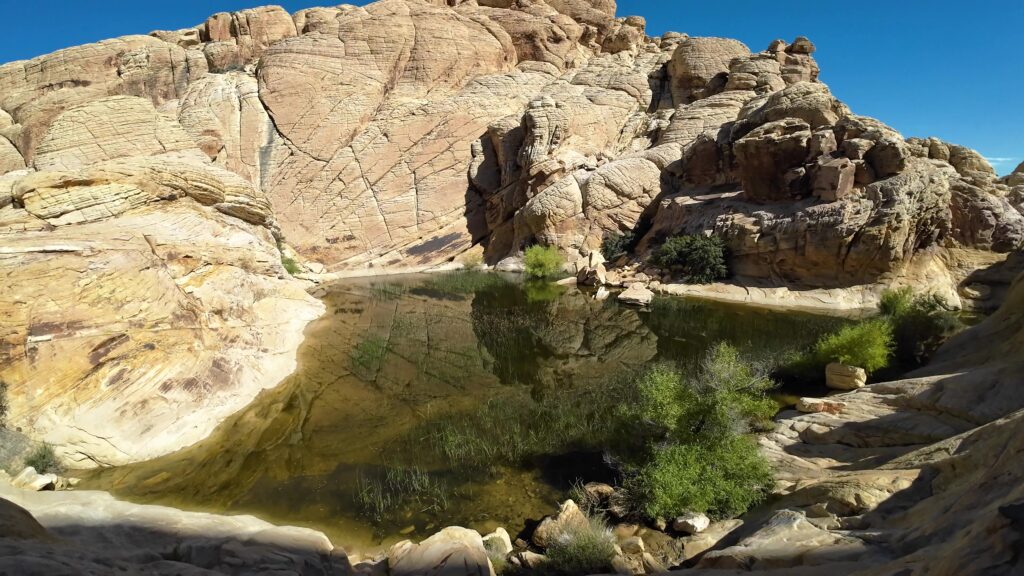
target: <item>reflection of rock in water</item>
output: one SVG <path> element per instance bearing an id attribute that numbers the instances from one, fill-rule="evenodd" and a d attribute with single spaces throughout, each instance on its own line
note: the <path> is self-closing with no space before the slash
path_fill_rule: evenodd
<path id="1" fill-rule="evenodd" d="M 657 336 L 644 325 L 637 310 L 624 308 L 611 303 L 594 301 L 584 293 L 572 290 L 552 301 L 531 302 L 522 290 L 512 286 L 478 294 L 473 302 L 472 319 L 477 338 L 485 350 L 489 369 L 506 385 L 528 385 L 541 389 L 561 386 L 582 385 L 609 378 L 624 370 L 636 370 L 657 355 Z"/>

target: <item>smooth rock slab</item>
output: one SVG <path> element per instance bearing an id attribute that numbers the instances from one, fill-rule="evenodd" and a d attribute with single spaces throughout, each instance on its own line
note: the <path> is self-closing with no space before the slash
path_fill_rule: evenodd
<path id="1" fill-rule="evenodd" d="M 626 290 L 619 294 L 618 299 L 622 303 L 641 306 L 648 306 L 653 300 L 655 294 L 641 283 L 634 283 Z"/>

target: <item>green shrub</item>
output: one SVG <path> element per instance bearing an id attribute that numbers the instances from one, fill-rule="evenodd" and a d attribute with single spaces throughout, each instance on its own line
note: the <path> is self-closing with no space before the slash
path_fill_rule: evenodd
<path id="1" fill-rule="evenodd" d="M 654 258 L 655 263 L 680 275 L 686 283 L 705 284 L 727 277 L 729 272 L 727 263 L 728 255 L 724 242 L 717 236 L 685 235 L 670 238 L 656 251 Z"/>
<path id="2" fill-rule="evenodd" d="M 302 268 L 295 260 L 291 258 L 286 256 L 282 253 L 281 257 L 281 261 L 282 265 L 289 274 L 293 276 L 302 272 Z"/>
<path id="3" fill-rule="evenodd" d="M 912 287 L 904 287 L 897 289 L 888 289 L 884 291 L 880 299 L 879 308 L 882 315 L 892 317 L 896 317 L 905 313 L 912 305 L 915 299 L 915 295 Z"/>
<path id="4" fill-rule="evenodd" d="M 63 472 L 64 468 L 51 445 L 47 444 L 43 444 L 31 453 L 25 460 L 25 466 L 33 467 L 38 473 L 43 474 L 53 473 L 58 474 Z"/>
<path id="5" fill-rule="evenodd" d="M 635 234 L 631 231 L 623 234 L 612 234 L 608 236 L 602 241 L 601 252 L 605 259 L 609 261 L 629 252 L 633 249 L 635 242 Z"/>
<path id="6" fill-rule="evenodd" d="M 814 365 L 823 369 L 828 364 L 834 362 L 860 367 L 870 374 L 889 365 L 893 352 L 893 324 L 888 318 L 877 318 L 844 327 L 837 331 L 822 338 L 815 346 L 813 353 Z"/>
<path id="7" fill-rule="evenodd" d="M 613 571 L 611 564 L 616 555 L 616 540 L 611 530 L 599 518 L 588 518 L 588 523 L 574 526 L 556 537 L 545 549 L 547 560 L 540 573 L 561 576 L 582 576 L 592 574 L 609 573 Z"/>
<path id="8" fill-rule="evenodd" d="M 526 276 L 533 278 L 548 278 L 554 276 L 563 270 L 564 260 L 557 248 L 535 245 L 526 250 L 524 256 L 524 265 Z"/>
<path id="9" fill-rule="evenodd" d="M 907 368 L 923 365 L 940 346 L 953 335 L 964 327 L 957 315 L 949 309 L 944 299 L 937 295 L 915 295 L 910 287 L 896 290 L 887 290 L 882 296 L 880 307 L 882 314 L 889 318 L 892 324 L 896 359 Z"/>
<path id="10" fill-rule="evenodd" d="M 627 481 L 626 490 L 635 507 L 650 518 L 675 516 L 684 511 L 699 511 L 718 517 L 731 517 L 741 514 L 762 500 L 772 484 L 771 468 L 759 451 L 756 439 L 746 435 L 726 435 L 712 442 L 668 445 L 656 449 L 650 462 L 641 468 Z"/>
<path id="11" fill-rule="evenodd" d="M 656 367 L 643 376 L 636 389 L 637 398 L 623 409 L 626 415 L 640 422 L 646 429 L 637 433 L 648 436 L 650 448 L 642 459 L 633 461 L 625 487 L 635 512 L 647 517 L 672 516 L 688 510 L 725 517 L 740 514 L 762 499 L 772 480 L 770 467 L 759 452 L 750 430 L 767 428 L 778 407 L 768 394 L 776 385 L 765 375 L 766 370 L 742 358 L 736 349 L 726 344 L 719 344 L 708 353 L 694 376 L 686 379 L 668 367 Z"/>

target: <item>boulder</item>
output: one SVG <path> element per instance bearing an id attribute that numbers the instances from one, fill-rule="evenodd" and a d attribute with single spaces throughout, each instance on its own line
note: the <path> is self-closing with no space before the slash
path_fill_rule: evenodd
<path id="1" fill-rule="evenodd" d="M 633 283 L 625 290 L 619 294 L 617 298 L 619 302 L 626 304 L 640 306 L 648 306 L 653 300 L 655 294 L 641 283 Z"/>
<path id="2" fill-rule="evenodd" d="M 852 161 L 846 158 L 839 158 L 830 160 L 818 166 L 814 181 L 813 194 L 826 202 L 834 202 L 843 199 L 851 193 L 855 182 L 856 168 Z"/>
<path id="3" fill-rule="evenodd" d="M 508 533 L 503 527 L 499 527 L 492 533 L 482 537 L 483 545 L 489 554 L 504 557 L 513 552 L 513 547 L 511 539 Z"/>
<path id="4" fill-rule="evenodd" d="M 685 38 L 675 50 L 668 65 L 668 70 L 673 100 L 676 105 L 687 104 L 711 95 L 709 87 L 713 80 L 728 73 L 730 63 L 734 58 L 749 55 L 751 51 L 744 44 L 736 40 L 722 38 L 700 37 Z"/>
<path id="5" fill-rule="evenodd" d="M 625 554 L 643 554 L 646 550 L 644 542 L 642 538 L 638 536 L 633 536 L 619 541 L 619 546 Z"/>
<path id="6" fill-rule="evenodd" d="M 50 491 L 55 490 L 58 482 L 58 477 L 54 474 L 40 474 L 32 467 L 27 467 L 11 480 L 11 483 L 14 487 L 32 491 Z"/>
<path id="7" fill-rule="evenodd" d="M 790 200 L 802 193 L 802 185 L 786 177 L 795 169 L 801 169 L 808 155 L 808 147 L 811 136 L 810 127 L 806 122 L 793 118 L 768 123 L 754 130 L 736 142 L 734 149 L 739 167 L 745 196 L 750 200 L 766 202 Z"/>
<path id="8" fill-rule="evenodd" d="M 391 547 L 387 553 L 389 572 L 392 576 L 495 576 L 480 533 L 460 527 L 448 527 L 418 544 L 407 541 L 400 542 Z"/>
<path id="9" fill-rule="evenodd" d="M 688 513 L 675 518 L 672 523 L 672 529 L 677 532 L 692 535 L 701 533 L 710 526 L 710 520 L 705 514 L 697 513 Z"/>
<path id="10" fill-rule="evenodd" d="M 795 406 L 797 410 L 803 413 L 817 413 L 840 414 L 846 406 L 844 402 L 822 398 L 811 398 L 803 397 L 798 400 Z M 849 380 L 843 380 L 844 384 Z"/>
<path id="11" fill-rule="evenodd" d="M 560 507 L 559 512 L 554 515 L 544 518 L 534 531 L 532 541 L 537 547 L 544 548 L 562 534 L 587 526 L 589 521 L 586 516 L 573 500 L 566 500 Z"/>
<path id="12" fill-rule="evenodd" d="M 601 286 L 607 284 L 607 272 L 603 264 L 599 264 L 595 267 L 586 267 L 580 270 L 577 276 L 577 284 L 584 286 Z"/>
<path id="13" fill-rule="evenodd" d="M 864 369 L 839 363 L 831 363 L 826 366 L 825 377 L 826 375 L 826 384 L 829 388 L 837 390 L 854 390 L 864 387 L 867 381 L 867 375 Z"/>

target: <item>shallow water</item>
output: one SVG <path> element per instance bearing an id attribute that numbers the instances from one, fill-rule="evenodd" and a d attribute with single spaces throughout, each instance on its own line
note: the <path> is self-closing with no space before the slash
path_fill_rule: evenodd
<path id="1" fill-rule="evenodd" d="M 688 370 L 717 342 L 726 341 L 756 358 L 806 346 L 842 321 L 834 318 L 660 297 L 648 311 L 594 300 L 591 293 L 549 285 L 522 285 L 517 279 L 483 275 L 410 277 L 351 281 L 324 291 L 328 314 L 308 327 L 296 373 L 219 427 L 210 438 L 181 452 L 149 462 L 103 471 L 87 479 L 85 486 L 108 489 L 129 500 L 206 511 L 255 514 L 272 522 L 317 528 L 350 551 L 370 552 L 406 537 L 422 537 L 445 525 L 466 525 L 486 532 L 503 525 L 512 533 L 553 510 L 575 481 L 610 480 L 610 471 L 592 445 L 605 432 L 603 414 L 618 403 L 608 383 L 657 362 L 672 362 Z"/>

